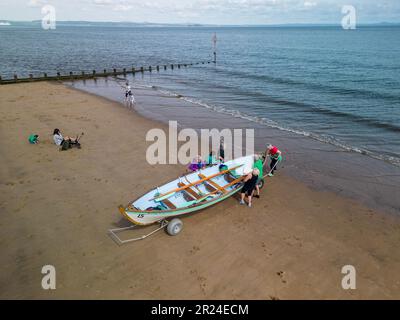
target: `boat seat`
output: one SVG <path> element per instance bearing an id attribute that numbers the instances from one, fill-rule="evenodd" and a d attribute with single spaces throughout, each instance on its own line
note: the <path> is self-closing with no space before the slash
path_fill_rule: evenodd
<path id="1" fill-rule="evenodd" d="M 162 202 L 170 209 L 176 209 L 176 207 L 170 200 L 166 199 L 162 200 Z"/>
<path id="2" fill-rule="evenodd" d="M 234 181 L 235 179 L 233 176 L 228 173 L 224 175 L 225 180 L 229 183 Z"/>
<path id="3" fill-rule="evenodd" d="M 216 189 L 220 190 L 221 192 L 226 193 L 227 191 L 221 186 L 215 182 L 211 180 L 208 180 L 204 182 L 209 184 Z M 200 173 L 199 176 L 202 179 L 208 178 L 206 176 Z"/>
<path id="4" fill-rule="evenodd" d="M 184 191 L 188 193 L 193 199 L 198 199 L 202 197 L 196 192 L 192 189 L 191 188 L 187 188 L 182 191 Z M 177 184 L 179 185 L 177 186 L 181 187 L 185 187 L 187 185 L 181 182 Z"/>

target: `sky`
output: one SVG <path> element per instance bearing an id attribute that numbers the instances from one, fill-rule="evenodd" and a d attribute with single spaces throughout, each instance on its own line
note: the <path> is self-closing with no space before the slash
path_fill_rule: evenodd
<path id="1" fill-rule="evenodd" d="M 358 23 L 394 22 L 400 23 L 400 0 L 0 0 L 0 20 L 39 20 L 43 17 L 41 10 L 44 5 L 49 4 L 55 7 L 57 20 L 62 21 L 114 21 L 137 22 L 174 23 L 227 24 L 255 24 L 330 23 L 339 24 L 343 16 L 341 10 L 343 5 L 351 5 L 355 7 Z"/>

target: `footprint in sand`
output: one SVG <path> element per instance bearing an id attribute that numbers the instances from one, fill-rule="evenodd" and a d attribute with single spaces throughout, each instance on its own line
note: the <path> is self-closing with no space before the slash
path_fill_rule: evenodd
<path id="1" fill-rule="evenodd" d="M 198 276 L 197 279 L 200 283 L 200 288 L 205 295 L 206 293 L 206 280 L 207 280 L 206 278 L 202 276 Z"/>
<path id="2" fill-rule="evenodd" d="M 281 271 L 277 272 L 277 274 L 280 278 L 282 282 L 282 283 L 286 284 L 287 282 L 284 278 L 285 271 L 284 273 L 284 271 Z"/>
<path id="3" fill-rule="evenodd" d="M 300 247 L 304 246 L 303 245 L 301 241 L 301 238 L 300 238 L 296 236 L 291 236 L 287 237 L 283 239 L 287 245 L 291 246 L 295 246 L 296 245 Z"/>
<path id="4" fill-rule="evenodd" d="M 189 250 L 190 254 L 194 255 L 196 253 L 200 250 L 200 247 L 196 246 L 193 246 L 193 247 L 190 251 Z"/>
<path id="5" fill-rule="evenodd" d="M 262 247 L 264 252 L 267 252 L 267 247 L 265 243 L 266 242 L 261 242 L 261 247 Z M 272 254 L 269 254 L 270 257 Z"/>
<path id="6" fill-rule="evenodd" d="M 191 274 L 198 277 L 197 278 L 197 279 L 200 283 L 200 288 L 204 295 L 205 293 L 206 295 L 206 286 L 207 288 L 206 282 L 207 278 L 203 276 L 199 275 L 198 274 L 197 270 L 191 270 L 190 273 Z"/>

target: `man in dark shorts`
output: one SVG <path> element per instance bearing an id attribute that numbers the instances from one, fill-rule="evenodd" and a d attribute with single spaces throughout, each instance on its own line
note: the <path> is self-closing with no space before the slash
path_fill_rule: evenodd
<path id="1" fill-rule="evenodd" d="M 252 207 L 252 196 L 257 184 L 259 175 L 260 174 L 259 170 L 256 167 L 252 172 L 247 175 L 244 180 L 244 185 L 242 189 L 241 190 L 241 197 L 240 204 L 242 205 L 246 203 L 244 201 L 246 194 L 248 198 L 248 207 Z"/>

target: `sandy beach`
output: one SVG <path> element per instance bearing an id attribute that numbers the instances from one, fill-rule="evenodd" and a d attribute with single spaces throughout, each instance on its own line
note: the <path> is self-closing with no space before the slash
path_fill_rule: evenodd
<path id="1" fill-rule="evenodd" d="M 5 299 L 400 299 L 400 219 L 395 215 L 382 212 L 331 192 L 312 189 L 280 171 L 274 178 L 268 180 L 260 199 L 256 199 L 251 209 L 239 205 L 237 199 L 229 199 L 214 207 L 183 219 L 184 229 L 178 236 L 172 237 L 161 231 L 147 240 L 118 247 L 107 234 L 109 228 L 129 225 L 118 212 L 118 205 L 127 203 L 157 185 L 175 178 L 184 171 L 184 166 L 162 165 L 151 166 L 146 161 L 146 132 L 153 128 L 165 128 L 164 124 L 149 120 L 115 102 L 54 83 L 31 83 L 0 86 L 0 160 L 0 199 L 1 251 L 0 298 Z M 61 153 L 53 143 L 52 132 L 57 126 L 68 136 L 84 132 L 81 150 L 74 149 Z M 41 286 L 43 265 L 54 265 L 57 273 L 57 290 L 43 290 Z M 357 269 L 357 290 L 343 290 L 341 268 L 351 264 Z M 29 145 L 27 139 L 31 133 L 39 134 L 39 145 Z"/>

